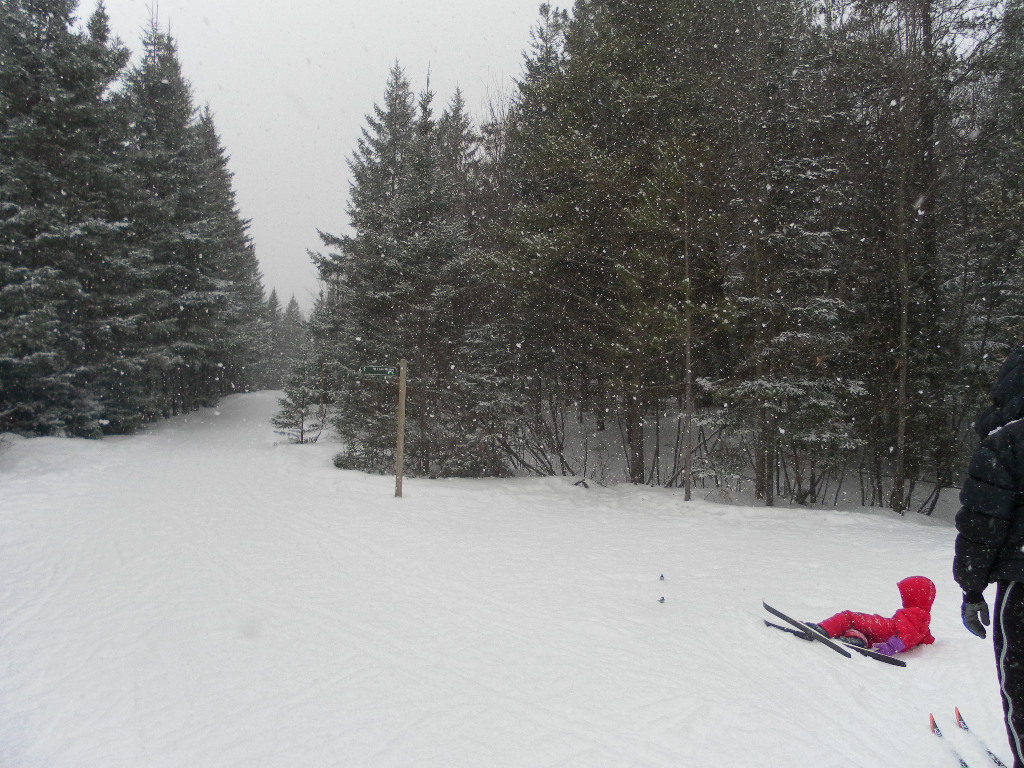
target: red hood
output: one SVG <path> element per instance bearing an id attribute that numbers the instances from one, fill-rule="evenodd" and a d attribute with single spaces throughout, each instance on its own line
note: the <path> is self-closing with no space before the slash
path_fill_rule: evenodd
<path id="1" fill-rule="evenodd" d="M 936 586 L 929 578 L 919 576 L 905 578 L 897 584 L 902 598 L 904 608 L 918 608 L 929 612 L 936 597 Z"/>

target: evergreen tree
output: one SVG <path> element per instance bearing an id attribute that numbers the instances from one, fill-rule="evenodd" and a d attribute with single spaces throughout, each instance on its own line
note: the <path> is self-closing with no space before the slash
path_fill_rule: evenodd
<path id="1" fill-rule="evenodd" d="M 340 333 L 337 347 L 338 361 L 333 425 L 340 439 L 349 445 L 349 451 L 362 455 L 365 468 L 384 468 L 389 465 L 396 427 L 390 387 L 383 382 L 359 380 L 361 365 L 393 363 L 405 352 L 399 339 L 398 300 L 390 291 L 408 290 L 409 284 L 402 276 L 402 244 L 407 238 L 413 221 L 411 212 L 402 211 L 415 129 L 415 99 L 403 71 L 396 65 L 391 71 L 382 105 L 375 105 L 350 164 L 353 181 L 350 190 L 349 218 L 355 235 L 343 238 L 321 233 L 324 244 L 337 250 L 318 260 L 322 280 L 337 290 Z"/>
<path id="2" fill-rule="evenodd" d="M 139 356 L 151 409 L 168 415 L 212 402 L 218 396 L 225 363 L 222 353 L 229 300 L 215 229 L 207 219 L 206 205 L 212 201 L 206 187 L 214 182 L 214 168 L 218 159 L 211 147 L 212 136 L 198 128 L 190 87 L 184 78 L 173 39 L 154 25 L 144 36 L 142 61 L 129 73 L 123 99 L 124 116 L 135 127 L 127 150 L 133 185 L 124 216 L 131 221 L 130 236 L 135 257 L 143 267 L 146 302 L 145 318 L 139 326 Z"/>
<path id="3" fill-rule="evenodd" d="M 315 303 L 308 322 L 304 324 L 302 336 L 295 359 L 283 387 L 285 396 L 279 400 L 280 410 L 275 416 L 274 425 L 297 442 L 314 442 L 327 426 L 338 379 L 337 374 L 338 358 L 337 347 L 339 336 L 338 327 L 340 320 L 338 303 L 340 292 L 326 283 Z"/>
<path id="4" fill-rule="evenodd" d="M 269 328 L 269 343 L 266 367 L 266 387 L 273 389 L 282 389 L 294 365 L 299 361 L 301 347 L 306 337 L 306 325 L 297 301 L 293 295 L 283 312 L 275 290 L 272 291 L 264 309 L 264 315 Z"/>
<path id="5" fill-rule="evenodd" d="M 660 199 L 671 153 L 697 134 L 714 135 L 716 114 L 706 109 L 714 84 L 709 80 L 722 40 L 715 11 L 697 3 L 658 2 L 653 4 L 611 1 L 577 3 L 572 19 L 548 14 L 535 38 L 538 44 L 523 81 L 510 139 L 523 202 L 518 218 L 519 258 L 517 273 L 524 276 L 526 365 L 535 366 L 536 402 L 583 403 L 598 410 L 612 402 L 623 420 L 629 481 L 640 484 L 648 479 L 645 423 L 665 394 L 682 395 L 686 375 L 682 343 L 696 294 L 713 306 L 721 279 L 719 260 L 705 252 L 687 279 L 685 259 L 678 258 L 687 237 L 681 239 L 677 211 L 669 209 L 685 196 L 672 189 L 673 205 L 663 205 Z M 697 151 L 693 169 L 688 170 L 696 190 L 698 158 L 715 156 L 711 148 Z M 704 217 L 705 229 L 693 242 L 713 241 L 711 217 Z M 561 417 L 548 425 L 551 434 L 559 433 Z"/>
<path id="6" fill-rule="evenodd" d="M 263 368 L 263 386 L 268 389 L 280 389 L 283 385 L 283 378 L 284 374 L 279 353 L 280 348 L 279 339 L 282 314 L 280 302 L 275 288 L 271 290 L 263 309 L 268 334 L 267 343 L 267 351 Z"/>
<path id="7" fill-rule="evenodd" d="M 306 336 L 306 324 L 296 298 L 292 295 L 282 315 L 276 338 L 276 357 L 279 362 L 281 375 L 286 378 L 294 366 L 301 358 L 301 352 Z"/>
<path id="8" fill-rule="evenodd" d="M 0 379 L 0 429 L 37 433 L 97 434 L 107 422 L 104 400 L 110 384 L 117 335 L 120 282 L 124 253 L 119 224 L 109 199 L 119 169 L 112 158 L 114 119 L 106 94 L 127 60 L 127 52 L 109 38 L 106 13 L 101 3 L 82 33 L 74 28 L 75 1 L 59 0 L 31 3 L 4 0 L 0 5 Z"/>
<path id="9" fill-rule="evenodd" d="M 265 315 L 267 322 L 276 327 L 281 322 L 282 312 L 276 288 L 271 290 L 266 302 L 265 311 Z"/>
<path id="10" fill-rule="evenodd" d="M 339 308 L 344 326 L 336 398 L 335 428 L 344 441 L 364 456 L 367 466 L 388 467 L 395 434 L 393 383 L 360 380 L 358 370 L 368 364 L 409 360 L 407 457 L 412 470 L 421 474 L 457 472 L 458 455 L 469 449 L 458 383 L 460 352 L 470 306 L 471 287 L 466 196 L 469 124 L 458 96 L 439 121 L 433 115 L 433 94 L 427 89 L 416 99 L 402 70 L 396 66 L 391 72 L 382 106 L 375 107 L 351 163 L 353 181 L 349 214 L 355 235 L 343 239 L 324 234 L 324 242 L 338 251 L 320 261 L 324 281 L 336 281 L 342 296 Z"/>
<path id="11" fill-rule="evenodd" d="M 146 36 L 143 60 L 116 89 L 129 54 L 110 34 L 102 2 L 81 32 L 75 28 L 74 2 L 51 0 L 29 3 L 6 0 L 0 6 L 0 393 L 0 428 L 35 433 L 99 434 L 126 431 L 159 414 L 192 407 L 251 385 L 261 337 L 266 335 L 261 280 L 252 245 L 236 209 L 227 160 L 208 112 L 197 117 L 170 38 L 154 26 Z"/>
<path id="12" fill-rule="evenodd" d="M 853 311 L 837 292 L 845 234 L 838 218 L 847 194 L 837 169 L 838 159 L 831 133 L 842 121 L 842 104 L 829 96 L 820 30 L 808 21 L 801 3 L 778 0 L 753 9 L 742 6 L 735 22 L 741 49 L 729 53 L 737 64 L 725 88 L 728 107 L 736 116 L 730 142 L 737 148 L 727 172 L 735 201 L 728 241 L 730 268 L 727 289 L 736 310 L 732 329 L 739 353 L 729 366 L 724 424 L 735 438 L 725 445 L 751 455 L 755 494 L 770 506 L 778 493 L 801 502 L 815 499 L 829 468 L 839 468 L 856 443 L 848 405 L 862 390 L 833 352 L 851 343 L 846 329 Z"/>
<path id="13" fill-rule="evenodd" d="M 218 137 L 211 112 L 208 107 L 201 112 L 195 127 L 195 161 L 200 182 L 199 193 L 203 198 L 199 205 L 206 215 L 200 225 L 204 243 L 203 272 L 211 276 L 225 298 L 211 331 L 221 342 L 216 365 L 220 370 L 218 391 L 226 393 L 249 390 L 260 383 L 260 364 L 269 352 L 269 327 L 264 317 L 264 289 L 254 246 L 248 233 L 249 221 L 243 219 L 238 209 L 227 155 Z"/>
<path id="14" fill-rule="evenodd" d="M 956 241 L 963 256 L 955 281 L 959 295 L 965 383 L 973 393 L 981 392 L 994 377 L 1007 352 L 1020 343 L 1020 330 L 1024 323 L 1024 202 L 1024 27 L 1024 5 L 1016 0 L 1006 4 L 992 45 L 974 77 L 968 78 L 960 96 L 963 112 L 975 118 L 964 121 L 958 143 L 966 149 L 957 168 L 966 181 L 967 195 L 957 220 L 962 236 Z M 963 403 L 972 417 L 979 403 L 970 397 Z"/>
<path id="15" fill-rule="evenodd" d="M 305 358 L 301 358 L 289 374 L 284 386 L 284 397 L 278 399 L 279 410 L 270 421 L 278 433 L 287 436 L 294 442 L 302 444 L 316 442 L 325 427 L 327 414 L 325 405 L 318 393 L 311 385 L 311 372 L 307 367 Z"/>
<path id="16" fill-rule="evenodd" d="M 953 403 L 962 384 L 957 359 L 957 297 L 950 290 L 956 273 L 960 185 L 956 168 L 958 115 L 952 97 L 970 59 L 969 33 L 985 3 L 929 3 L 851 2 L 836 17 L 834 33 L 837 96 L 850 105 L 845 149 L 837 161 L 848 189 L 844 223 L 851 232 L 843 259 L 848 268 L 840 288 L 848 289 L 856 326 L 866 341 L 850 350 L 851 378 L 862 380 L 866 393 L 854 410 L 858 433 L 865 444 L 863 466 L 870 479 L 870 503 L 886 504 L 901 512 L 910 506 L 909 491 L 916 477 L 951 483 L 958 437 L 951 431 Z"/>
<path id="17" fill-rule="evenodd" d="M 284 382 L 284 396 L 278 399 L 280 411 L 271 419 L 278 432 L 298 443 L 315 443 L 327 425 L 329 397 L 328 389 L 329 384 L 325 377 L 325 361 L 320 349 L 319 336 L 305 333 L 295 339 L 299 346 L 293 350 L 293 362 Z M 319 316 L 316 321 L 321 321 L 324 305 L 321 300 L 318 304 Z M 302 323 L 300 315 L 297 322 Z"/>

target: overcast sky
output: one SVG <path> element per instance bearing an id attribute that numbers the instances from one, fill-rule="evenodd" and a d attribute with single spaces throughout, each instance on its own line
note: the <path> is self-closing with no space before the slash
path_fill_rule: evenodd
<path id="1" fill-rule="evenodd" d="M 210 104 L 222 141 L 229 152 L 239 206 L 244 217 L 252 219 L 252 231 L 268 292 L 275 287 L 284 304 L 293 293 L 307 312 L 316 290 L 315 273 L 306 249 L 320 249 L 317 228 L 337 234 L 347 231 L 348 159 L 373 104 L 381 102 L 390 66 L 398 60 L 417 91 L 426 85 L 428 71 L 438 114 L 459 85 L 474 116 L 482 116 L 489 101 L 510 94 L 510 79 L 518 75 L 541 0 L 185 0 L 105 0 L 114 33 L 137 55 L 151 5 L 157 5 L 160 22 L 175 36 L 186 77 L 191 81 L 197 105 Z M 95 0 L 81 0 L 79 15 L 84 21 L 96 6 Z"/>

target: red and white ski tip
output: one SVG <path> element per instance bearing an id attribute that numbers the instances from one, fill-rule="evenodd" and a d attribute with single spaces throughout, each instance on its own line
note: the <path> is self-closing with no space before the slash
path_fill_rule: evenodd
<path id="1" fill-rule="evenodd" d="M 962 730 L 969 731 L 969 728 L 964 720 L 958 707 L 955 707 L 955 715 L 958 727 L 960 727 Z"/>

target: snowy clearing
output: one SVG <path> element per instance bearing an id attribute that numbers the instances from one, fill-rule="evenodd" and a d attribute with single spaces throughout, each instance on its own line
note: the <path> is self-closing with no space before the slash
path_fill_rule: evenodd
<path id="1" fill-rule="evenodd" d="M 673 766 L 956 766 L 927 726 L 930 711 L 967 759 L 984 765 L 984 755 L 953 726 L 954 705 L 1004 760 L 1007 754 L 990 643 L 971 637 L 959 622 L 959 593 L 950 575 L 954 532 L 949 522 L 861 511 L 767 509 L 682 501 L 681 492 L 630 486 L 583 489 L 562 478 L 458 481 L 405 480 L 405 499 L 393 499 L 393 478 L 338 471 L 330 464 L 337 445 L 285 445 L 268 425 L 277 396 L 258 392 L 155 426 L 143 435 L 100 440 L 10 439 L 0 451 L 0 762 L 4 768 L 431 766 Z M 845 608 L 890 614 L 899 606 L 895 583 L 913 573 L 931 577 L 939 587 L 932 628 L 938 642 L 906 653 L 906 670 L 836 653 L 764 627 L 761 599 L 811 621 Z"/>

